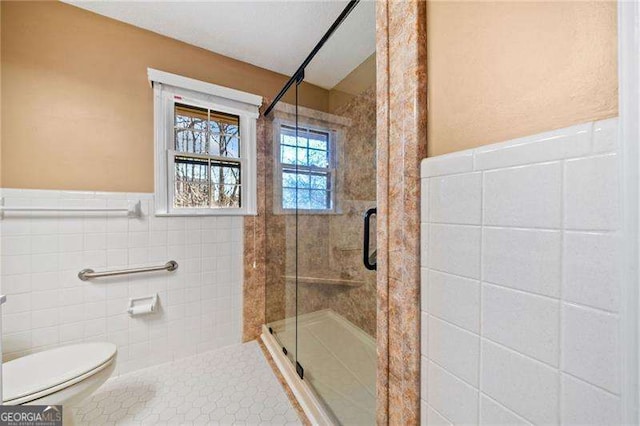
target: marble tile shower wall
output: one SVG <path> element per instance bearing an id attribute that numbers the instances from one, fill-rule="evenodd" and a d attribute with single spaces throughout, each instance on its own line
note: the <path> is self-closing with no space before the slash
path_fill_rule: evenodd
<path id="1" fill-rule="evenodd" d="M 426 160 L 422 164 L 422 366 L 421 395 L 423 424 L 619 424 L 621 401 L 618 268 L 616 264 L 619 220 L 617 137 L 617 119 L 610 119 Z"/>
<path id="2" fill-rule="evenodd" d="M 52 191 L 1 189 L 5 206 L 64 207 L 126 207 L 129 200 L 140 200 L 143 214 L 140 218 L 128 218 L 125 213 L 29 213 L 7 212 L 0 221 L 2 256 L 0 291 L 8 296 L 2 314 L 2 345 L 4 358 L 9 359 L 59 345 L 90 341 L 110 341 L 118 345 L 118 374 L 241 342 L 242 252 L 242 217 L 156 217 L 152 214 L 153 194 Z M 163 272 L 96 279 L 84 282 L 77 278 L 78 271 L 85 268 L 104 270 L 163 264 L 171 259 L 179 262 L 179 270 L 170 273 Z M 159 295 L 160 309 L 154 314 L 131 317 L 126 312 L 129 298 L 155 294 Z"/>

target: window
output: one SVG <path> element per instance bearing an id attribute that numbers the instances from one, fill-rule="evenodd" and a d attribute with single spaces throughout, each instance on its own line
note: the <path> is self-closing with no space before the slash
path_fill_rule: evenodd
<path id="1" fill-rule="evenodd" d="M 255 147 L 257 108 L 261 102 L 261 97 L 149 69 L 150 79 L 153 83 L 155 100 L 156 178 L 156 214 L 179 215 L 214 215 L 255 214 L 256 194 Z"/>
<path id="2" fill-rule="evenodd" d="M 335 201 L 335 162 L 334 135 L 330 130 L 298 126 L 297 137 L 295 125 L 280 123 L 278 127 L 276 147 L 276 177 L 277 211 L 285 212 L 297 209 L 310 212 L 332 212 L 336 210 Z"/>
<path id="3" fill-rule="evenodd" d="M 176 102 L 174 106 L 174 131 L 173 145 L 174 149 L 170 149 L 168 162 L 174 173 L 173 208 L 238 208 L 242 207 L 241 180 L 242 165 L 239 157 L 241 140 L 239 132 L 240 126 L 240 117 L 217 111 Z"/>

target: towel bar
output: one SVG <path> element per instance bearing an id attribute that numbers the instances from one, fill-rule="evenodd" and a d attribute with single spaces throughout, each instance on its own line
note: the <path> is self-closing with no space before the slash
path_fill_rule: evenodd
<path id="1" fill-rule="evenodd" d="M 71 207 L 18 207 L 4 206 L 4 199 L 0 197 L 0 219 L 4 217 L 4 212 L 120 212 L 127 213 L 127 216 L 132 217 L 141 217 L 141 205 L 140 201 L 130 201 L 127 208 L 87 208 L 77 207 L 79 208 Z"/>

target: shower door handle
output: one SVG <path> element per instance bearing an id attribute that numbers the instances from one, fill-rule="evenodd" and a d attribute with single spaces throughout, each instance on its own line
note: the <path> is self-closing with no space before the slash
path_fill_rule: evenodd
<path id="1" fill-rule="evenodd" d="M 363 262 L 366 269 L 371 270 L 376 270 L 377 264 L 376 259 L 376 255 L 377 249 L 372 253 L 369 252 L 370 238 L 370 225 L 371 217 L 377 214 L 377 208 L 371 208 L 366 211 L 364 217 L 364 225 L 363 248 Z"/>

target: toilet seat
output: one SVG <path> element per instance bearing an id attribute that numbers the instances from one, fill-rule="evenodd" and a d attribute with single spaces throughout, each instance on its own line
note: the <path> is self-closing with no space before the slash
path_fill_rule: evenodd
<path id="1" fill-rule="evenodd" d="M 2 371 L 4 404 L 9 405 L 23 404 L 57 392 L 81 381 L 97 373 L 110 366 L 114 360 L 117 352 L 116 346 L 110 343 L 83 343 L 65 346 L 29 355 L 4 363 Z"/>

